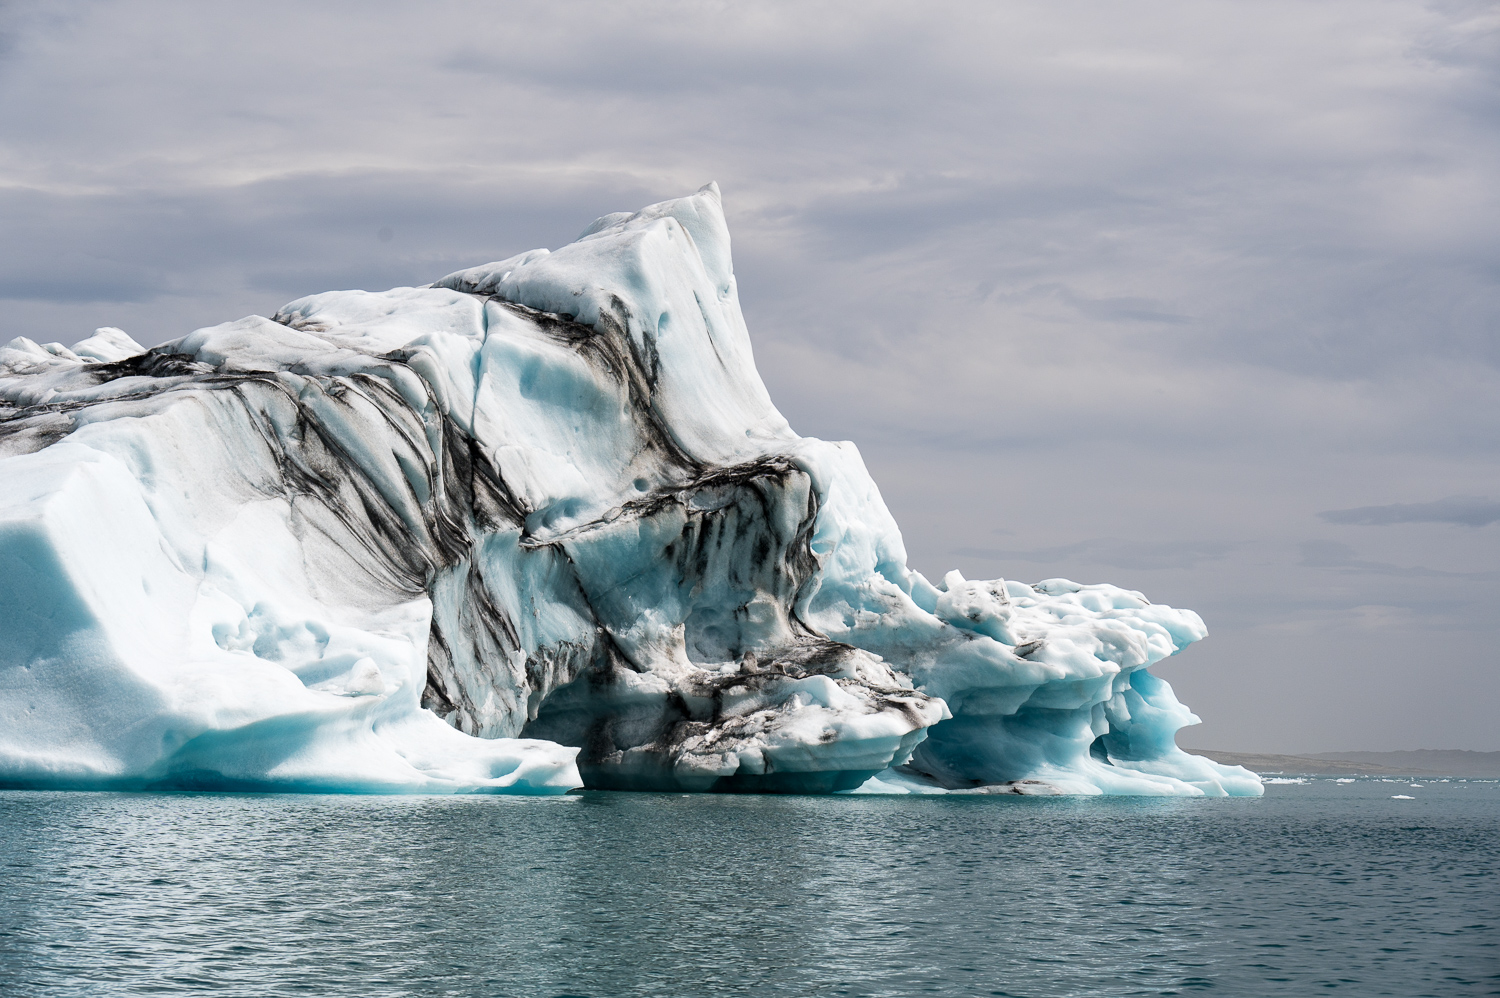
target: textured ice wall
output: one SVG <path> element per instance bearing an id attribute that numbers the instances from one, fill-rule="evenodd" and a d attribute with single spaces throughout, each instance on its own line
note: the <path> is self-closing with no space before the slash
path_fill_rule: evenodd
<path id="1" fill-rule="evenodd" d="M 926 579 L 908 569 L 900 534 L 853 445 L 797 437 L 774 407 L 756 371 L 738 302 L 719 194 L 712 184 L 694 196 L 600 219 L 574 243 L 454 274 L 426 288 L 322 293 L 144 351 L 118 330 L 103 330 L 71 349 L 16 339 L 0 351 L 0 782 L 44 786 L 236 786 L 373 790 L 556 792 L 577 786 L 706 790 L 1258 794 L 1254 775 L 1178 751 L 1172 734 L 1195 719 L 1146 668 L 1205 634 L 1199 617 L 1110 586 Z"/>

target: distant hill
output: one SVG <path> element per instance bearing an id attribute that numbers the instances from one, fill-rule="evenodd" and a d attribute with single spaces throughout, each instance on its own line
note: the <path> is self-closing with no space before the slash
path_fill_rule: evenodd
<path id="1" fill-rule="evenodd" d="M 1500 752 L 1484 752 L 1461 750 L 1422 750 L 1387 752 L 1343 752 L 1314 754 L 1313 758 L 1353 762 L 1395 768 L 1413 768 L 1453 776 L 1500 777 Z"/>
<path id="2" fill-rule="evenodd" d="M 1300 756 L 1198 749 L 1187 749 L 1192 752 L 1225 764 L 1243 766 L 1257 773 L 1408 775 L 1500 778 L 1500 752 L 1481 752 L 1462 750 L 1420 750 L 1389 752 L 1344 752 L 1322 753 Z"/>

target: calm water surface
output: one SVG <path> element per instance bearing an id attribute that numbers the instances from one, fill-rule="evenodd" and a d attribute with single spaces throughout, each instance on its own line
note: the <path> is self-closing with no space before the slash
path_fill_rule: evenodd
<path id="1" fill-rule="evenodd" d="M 564 798 L 407 798 L 190 794 L 0 793 L 0 995 L 508 996 L 907 995 L 1106 996 L 1191 994 L 1456 996 L 1500 994 L 1500 784 L 1319 781 L 1270 787 L 1265 799 L 730 797 L 590 793 Z"/>

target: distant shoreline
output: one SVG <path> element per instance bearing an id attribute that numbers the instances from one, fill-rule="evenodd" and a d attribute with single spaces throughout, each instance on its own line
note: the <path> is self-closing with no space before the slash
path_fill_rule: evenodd
<path id="1" fill-rule="evenodd" d="M 1260 774 L 1294 773 L 1299 774 L 1331 774 L 1402 775 L 1480 777 L 1500 777 L 1500 752 L 1482 752 L 1462 750 L 1421 750 L 1390 752 L 1339 752 L 1304 755 L 1287 755 L 1202 749 L 1183 749 L 1188 752 L 1205 756 L 1219 763 L 1242 766 Z"/>

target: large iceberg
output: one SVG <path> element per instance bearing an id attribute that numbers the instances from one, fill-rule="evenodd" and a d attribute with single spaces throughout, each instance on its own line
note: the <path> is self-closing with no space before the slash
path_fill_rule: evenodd
<path id="1" fill-rule="evenodd" d="M 1108 585 L 925 578 L 907 567 L 901 535 L 854 445 L 798 437 L 776 409 L 757 372 L 738 302 L 719 190 L 711 184 L 692 196 L 598 219 L 576 242 L 456 273 L 425 287 L 323 293 L 147 349 L 109 327 L 70 348 L 18 338 L 0 349 L 0 783 L 11 786 L 264 788 L 381 791 L 555 793 L 578 787 L 701 791 L 1259 794 L 1257 777 L 1178 750 L 1174 731 L 1197 720 L 1147 668 L 1206 634 L 1199 616 Z"/>

